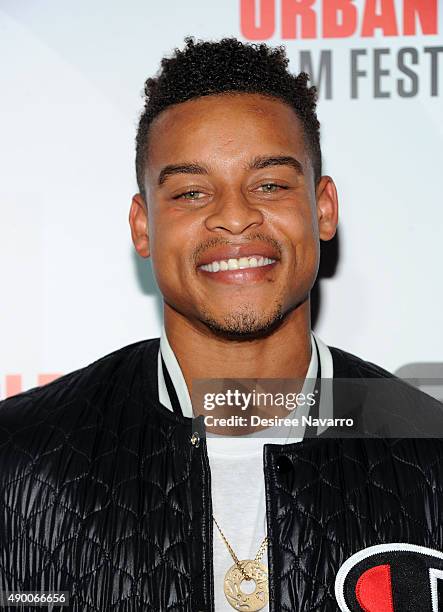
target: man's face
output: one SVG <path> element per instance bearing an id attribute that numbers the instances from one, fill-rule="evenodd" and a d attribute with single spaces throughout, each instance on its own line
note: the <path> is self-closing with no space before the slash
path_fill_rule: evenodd
<path id="1" fill-rule="evenodd" d="M 141 197 L 134 198 L 131 219 L 134 241 L 139 254 L 151 257 L 156 278 L 166 304 L 197 326 L 238 338 L 256 337 L 273 329 L 284 316 L 307 299 L 317 274 L 319 261 L 319 238 L 330 239 L 335 231 L 336 211 L 331 213 L 331 198 L 335 193 L 331 179 L 324 177 L 316 189 L 311 160 L 306 146 L 301 123 L 292 109 L 281 101 L 254 94 L 208 96 L 179 104 L 164 111 L 157 117 L 150 128 L 145 185 L 147 210 L 142 206 Z M 148 231 L 149 243 L 140 234 L 141 228 Z"/>

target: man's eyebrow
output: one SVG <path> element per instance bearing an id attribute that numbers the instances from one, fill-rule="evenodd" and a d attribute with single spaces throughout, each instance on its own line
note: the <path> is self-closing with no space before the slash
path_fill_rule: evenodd
<path id="1" fill-rule="evenodd" d="M 303 166 L 299 160 L 292 156 L 266 156 L 264 157 L 256 157 L 252 162 L 249 167 L 252 169 L 262 169 L 267 167 L 276 166 L 290 166 L 296 170 L 299 174 L 303 174 Z"/>
<path id="2" fill-rule="evenodd" d="M 163 167 L 159 174 L 158 181 L 158 185 L 162 185 L 166 181 L 168 177 L 178 174 L 208 174 L 208 170 L 203 166 L 196 163 L 188 163 L 184 164 L 168 165 Z"/>
<path id="3" fill-rule="evenodd" d="M 298 161 L 294 156 L 261 156 L 253 159 L 249 166 L 250 169 L 261 169 L 273 166 L 290 166 L 295 169 L 298 173 L 303 174 L 303 167 L 300 161 Z M 179 174 L 192 174 L 205 175 L 209 174 L 208 169 L 197 163 L 185 163 L 181 164 L 173 164 L 163 167 L 159 174 L 158 181 L 158 185 L 162 185 L 171 176 Z"/>

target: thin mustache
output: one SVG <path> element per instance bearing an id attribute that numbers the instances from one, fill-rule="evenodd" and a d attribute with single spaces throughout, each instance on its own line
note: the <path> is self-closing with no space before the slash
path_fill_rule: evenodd
<path id="1" fill-rule="evenodd" d="M 246 236 L 241 242 L 236 242 L 226 239 L 212 238 L 198 246 L 192 257 L 195 266 L 198 262 L 203 253 L 212 248 L 224 245 L 237 246 L 245 244 L 245 243 L 258 240 L 270 244 L 278 252 L 280 259 L 282 254 L 282 249 L 279 243 L 273 238 L 264 234 L 257 233 Z"/>

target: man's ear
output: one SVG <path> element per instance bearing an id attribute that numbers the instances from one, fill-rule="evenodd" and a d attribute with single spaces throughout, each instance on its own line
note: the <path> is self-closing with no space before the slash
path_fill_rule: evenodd
<path id="1" fill-rule="evenodd" d="M 133 196 L 129 214 L 129 222 L 131 229 L 131 234 L 133 243 L 138 254 L 142 257 L 146 258 L 150 256 L 149 239 L 148 215 L 147 206 L 143 197 L 139 192 Z"/>
<path id="2" fill-rule="evenodd" d="M 331 240 L 335 235 L 338 222 L 338 199 L 336 187 L 332 178 L 328 176 L 322 176 L 316 188 L 317 214 L 320 239 L 326 241 Z"/>

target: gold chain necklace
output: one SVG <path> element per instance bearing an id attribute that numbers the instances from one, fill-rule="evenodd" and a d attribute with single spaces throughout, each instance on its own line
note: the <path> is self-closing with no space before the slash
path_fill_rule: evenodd
<path id="1" fill-rule="evenodd" d="M 214 516 L 212 517 L 235 563 L 226 573 L 224 581 L 224 592 L 227 599 L 230 604 L 234 609 L 246 612 L 257 612 L 266 606 L 268 602 L 268 572 L 266 566 L 260 563 L 268 543 L 267 535 L 259 548 L 254 560 L 239 560 L 217 522 Z M 250 593 L 244 593 L 241 589 L 241 584 L 243 580 L 255 582 L 255 590 Z"/>

